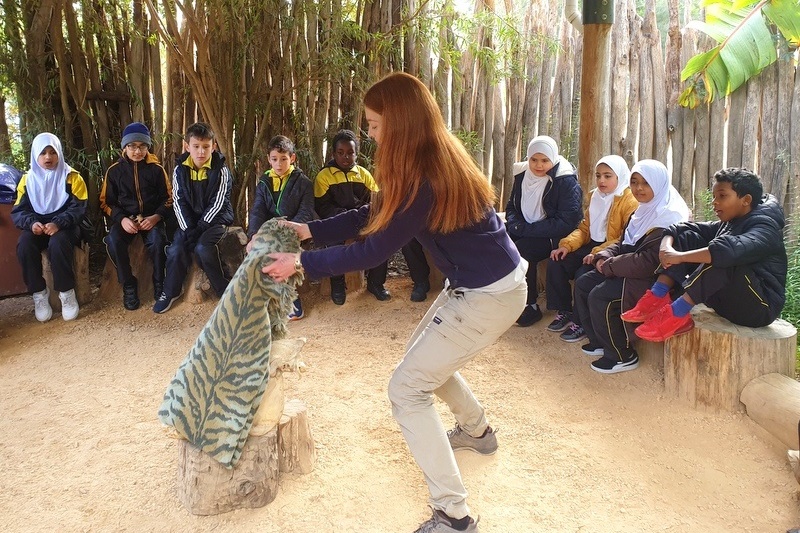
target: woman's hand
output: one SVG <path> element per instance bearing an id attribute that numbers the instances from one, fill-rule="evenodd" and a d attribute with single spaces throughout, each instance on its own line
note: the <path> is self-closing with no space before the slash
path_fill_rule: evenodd
<path id="1" fill-rule="evenodd" d="M 267 256 L 272 258 L 273 262 L 262 268 L 262 272 L 270 276 L 277 282 L 284 282 L 290 277 L 295 274 L 297 270 L 295 265 L 300 255 L 299 253 L 271 253 Z"/>
<path id="2" fill-rule="evenodd" d="M 294 229 L 301 241 L 311 238 L 311 234 L 307 224 L 303 223 L 297 223 L 285 220 L 280 220 L 279 223 L 280 225 Z"/>
<path id="3" fill-rule="evenodd" d="M 566 247 L 560 247 L 558 248 L 553 250 L 550 255 L 550 259 L 557 261 L 562 259 L 567 255 L 568 251 Z"/>

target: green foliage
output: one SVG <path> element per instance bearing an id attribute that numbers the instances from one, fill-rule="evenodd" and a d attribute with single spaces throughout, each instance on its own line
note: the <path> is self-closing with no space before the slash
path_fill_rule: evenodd
<path id="1" fill-rule="evenodd" d="M 716 216 L 713 209 L 713 195 L 710 189 L 704 189 L 697 192 L 695 197 L 694 216 L 695 220 L 699 222 L 704 222 L 716 220 Z"/>
<path id="2" fill-rule="evenodd" d="M 785 293 L 786 295 L 786 301 L 780 317 L 789 322 L 800 330 L 800 245 L 796 242 L 787 245 L 787 249 L 788 267 Z M 796 373 L 800 375 L 800 346 L 796 358 Z"/>

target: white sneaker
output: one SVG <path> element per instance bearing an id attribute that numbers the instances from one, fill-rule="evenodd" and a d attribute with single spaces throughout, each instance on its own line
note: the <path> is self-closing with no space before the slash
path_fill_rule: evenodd
<path id="1" fill-rule="evenodd" d="M 78 315 L 79 311 L 79 305 L 77 301 L 74 289 L 64 292 L 60 292 L 59 296 L 62 304 L 62 318 L 66 321 L 75 319 Z"/>
<path id="2" fill-rule="evenodd" d="M 49 320 L 52 316 L 52 309 L 49 303 L 49 289 L 46 288 L 40 292 L 33 293 L 33 297 L 35 308 L 35 316 L 38 321 L 45 322 Z"/>

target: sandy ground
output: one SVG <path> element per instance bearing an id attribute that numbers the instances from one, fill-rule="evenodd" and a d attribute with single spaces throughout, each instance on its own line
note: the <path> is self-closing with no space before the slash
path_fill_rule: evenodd
<path id="1" fill-rule="evenodd" d="M 301 376 L 287 375 L 288 396 L 306 401 L 319 454 L 315 470 L 309 475 L 285 474 L 275 501 L 262 508 L 203 518 L 189 514 L 176 499 L 177 442 L 167 438 L 155 416 L 167 384 L 213 309 L 213 302 L 200 305 L 180 303 L 165 315 L 154 315 L 146 298 L 142 310 L 126 312 L 119 301 L 87 304 L 76 321 L 65 323 L 58 314 L 47 324 L 35 322 L 29 297 L 0 300 L 0 434 L 4 439 L 0 465 L 0 528 L 4 531 L 192 531 L 312 533 L 335 532 L 411 532 L 428 516 L 426 487 L 391 415 L 385 387 L 409 334 L 427 306 L 409 302 L 410 281 L 396 277 L 387 284 L 395 296 L 390 302 L 377 302 L 369 293 L 351 294 L 345 307 L 307 297 L 308 317 L 291 325 L 291 335 L 308 337 L 303 356 L 309 370 Z M 500 450 L 491 458 L 460 451 L 457 456 L 482 533 L 541 532 L 780 532 L 799 523 L 798 486 L 785 459 L 785 452 L 744 415 L 704 414 L 663 397 L 662 371 L 657 361 L 645 360 L 639 370 L 609 377 L 589 370 L 590 358 L 545 330 L 545 321 L 530 328 L 513 328 L 462 372 L 484 404 L 493 426 L 499 429 Z M 447 426 L 453 418 L 439 405 Z"/>

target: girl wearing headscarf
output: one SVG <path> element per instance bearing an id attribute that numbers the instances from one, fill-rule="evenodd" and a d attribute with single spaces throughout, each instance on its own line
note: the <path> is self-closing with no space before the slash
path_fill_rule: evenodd
<path id="1" fill-rule="evenodd" d="M 510 198 L 506 206 L 506 227 L 520 254 L 529 264 L 526 278 L 529 289 L 525 308 L 516 322 L 524 328 L 542 319 L 542 313 L 537 304 L 537 262 L 548 258 L 559 242 L 577 227 L 582 217 L 582 191 L 574 168 L 563 156 L 559 155 L 556 141 L 548 136 L 537 136 L 529 144 L 527 150 L 527 161 L 514 165 L 515 176 Z"/>
<path id="2" fill-rule="evenodd" d="M 88 199 L 86 186 L 82 177 L 65 162 L 60 140 L 52 133 L 41 133 L 34 138 L 31 150 L 31 167 L 18 184 L 16 202 L 11 213 L 14 225 L 22 231 L 18 241 L 17 254 L 28 291 L 33 295 L 36 319 L 42 322 L 49 320 L 53 314 L 49 301 L 49 292 L 44 279 L 41 252 L 47 249 L 52 271 L 54 289 L 58 291 L 62 306 L 62 318 L 69 321 L 77 317 L 79 308 L 74 289 L 75 279 L 73 268 L 74 247 L 80 244 L 80 232 L 79 225 L 85 214 Z"/>
<path id="3" fill-rule="evenodd" d="M 639 205 L 629 188 L 630 171 L 625 160 L 618 155 L 609 155 L 600 159 L 596 165 L 595 172 L 597 187 L 592 192 L 588 207 L 580 226 L 559 242 L 559 247 L 551 252 L 547 270 L 546 283 L 547 309 L 558 311 L 556 317 L 547 327 L 548 331 L 561 332 L 560 339 L 569 342 L 576 342 L 586 337 L 579 320 L 573 312 L 572 290 L 570 280 L 576 279 L 593 268 L 594 255 L 620 239 L 625 224 Z"/>
<path id="4" fill-rule="evenodd" d="M 589 340 L 581 349 L 589 356 L 602 356 L 591 364 L 592 369 L 602 373 L 615 373 L 638 368 L 639 358 L 632 344 L 635 339 L 633 328 L 624 324 L 620 317 L 621 313 L 632 308 L 656 279 L 656 270 L 659 265 L 659 248 L 664 230 L 673 224 L 688 221 L 689 208 L 671 183 L 667 168 L 656 160 L 642 160 L 631 169 L 630 188 L 639 205 L 624 230 L 620 241 L 595 254 L 592 261 L 595 269 L 578 278 L 575 285 L 575 310 Z"/>

